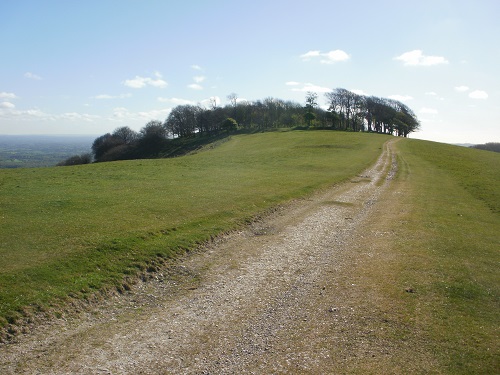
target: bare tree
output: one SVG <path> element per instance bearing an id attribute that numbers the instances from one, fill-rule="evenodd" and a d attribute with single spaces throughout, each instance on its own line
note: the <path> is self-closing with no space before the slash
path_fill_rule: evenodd
<path id="1" fill-rule="evenodd" d="M 233 92 L 228 95 L 227 98 L 229 101 L 232 107 L 236 107 L 238 98 L 237 94 Z"/>
<path id="2" fill-rule="evenodd" d="M 215 110 L 217 107 L 217 97 L 210 97 L 209 100 L 210 106 L 212 110 Z"/>
<path id="3" fill-rule="evenodd" d="M 315 111 L 316 106 L 317 108 L 317 94 L 312 92 L 307 92 L 306 95 L 306 102 L 304 118 L 308 127 L 310 127 L 312 123 L 316 118 Z"/>

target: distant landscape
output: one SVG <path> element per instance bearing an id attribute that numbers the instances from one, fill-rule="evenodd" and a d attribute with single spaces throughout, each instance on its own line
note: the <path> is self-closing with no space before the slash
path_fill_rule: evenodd
<path id="1" fill-rule="evenodd" d="M 53 166 L 73 155 L 91 152 L 90 151 L 95 136 L 89 135 L 57 135 L 53 136 L 49 135 L 0 135 L 0 168 L 17 168 L 48 167 Z"/>

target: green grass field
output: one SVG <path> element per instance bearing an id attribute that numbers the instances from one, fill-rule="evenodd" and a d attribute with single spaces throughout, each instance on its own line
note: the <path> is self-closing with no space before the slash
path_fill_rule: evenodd
<path id="1" fill-rule="evenodd" d="M 0 170 L 0 324 L 4 325 L 33 310 L 62 307 L 68 298 L 87 298 L 102 290 L 123 288 L 124 281 L 163 260 L 171 258 L 218 233 L 233 229 L 280 203 L 302 196 L 352 177 L 374 162 L 388 136 L 322 131 L 289 131 L 236 136 L 214 148 L 196 154 L 170 159 L 128 161 L 59 168 Z M 500 154 L 425 141 L 402 139 L 393 146 L 400 166 L 396 178 L 380 205 L 378 220 L 367 223 L 366 232 L 388 233 L 383 236 L 365 236 L 366 248 L 378 254 L 353 267 L 365 282 L 372 309 L 384 315 L 391 328 L 380 332 L 379 324 L 375 328 L 378 336 L 403 351 L 399 357 L 378 357 L 357 366 L 358 371 L 402 373 L 409 368 L 421 373 L 486 374 L 497 373 L 500 366 L 500 280 L 498 271 L 500 260 Z M 416 293 L 404 293 L 407 286 Z"/>
<path id="2" fill-rule="evenodd" d="M 400 369 L 408 368 L 409 361 L 418 364 L 419 373 L 484 374 L 498 373 L 500 366 L 500 162 L 500 154 L 431 142 L 405 139 L 395 144 L 400 165 L 397 180 L 391 188 L 398 198 L 398 203 L 388 212 L 381 214 L 378 227 L 392 232 L 390 247 L 368 263 L 361 272 L 371 278 L 371 283 L 381 296 L 378 311 L 385 311 L 391 320 L 397 319 L 399 329 L 393 329 L 391 339 L 411 345 L 410 359 L 402 355 Z M 385 369 L 397 365 L 380 362 Z M 405 293 L 403 288 L 410 288 L 416 293 Z M 390 194 L 387 199 L 395 199 Z"/>
<path id="3" fill-rule="evenodd" d="M 133 276 L 144 270 L 153 259 L 157 262 L 174 256 L 219 233 L 233 229 L 275 205 L 349 178 L 373 163 L 380 153 L 387 136 L 323 131 L 295 131 L 236 136 L 214 149 L 187 156 L 171 159 L 139 160 L 55 168 L 8 170 L 0 170 L 0 201 L 0 324 L 4 325 L 33 310 L 59 306 L 69 297 L 85 298 L 102 289 L 122 287 L 125 276 Z"/>

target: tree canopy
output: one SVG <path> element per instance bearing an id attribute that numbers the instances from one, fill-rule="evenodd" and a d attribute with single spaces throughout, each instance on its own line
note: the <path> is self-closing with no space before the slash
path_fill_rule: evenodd
<path id="1" fill-rule="evenodd" d="M 419 129 L 420 124 L 414 112 L 406 105 L 396 100 L 376 97 L 359 95 L 342 88 L 339 88 L 325 94 L 327 100 L 329 105 L 328 111 L 333 115 L 332 127 L 339 130 L 364 131 L 383 133 L 406 137 L 409 134 Z"/>
<path id="2" fill-rule="evenodd" d="M 122 127 L 96 138 L 92 146 L 92 152 L 95 162 L 103 161 L 159 157 L 172 140 L 207 135 L 226 134 L 232 132 L 260 131 L 276 128 L 299 128 L 304 127 L 361 132 L 359 131 L 375 132 L 405 137 L 419 129 L 420 124 L 414 112 L 406 105 L 396 100 L 371 96 L 363 96 L 342 88 L 337 88 L 325 94 L 327 110 L 318 105 L 318 94 L 311 92 L 307 92 L 304 104 L 270 97 L 252 102 L 240 100 L 234 92 L 228 95 L 229 104 L 221 107 L 213 99 L 208 108 L 201 105 L 179 105 L 172 109 L 165 121 L 155 120 L 148 122 L 138 133 L 127 127 Z"/>

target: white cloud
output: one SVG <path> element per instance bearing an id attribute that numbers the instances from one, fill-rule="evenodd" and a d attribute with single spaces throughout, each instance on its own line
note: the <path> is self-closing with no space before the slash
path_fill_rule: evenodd
<path id="1" fill-rule="evenodd" d="M 128 93 L 124 94 L 123 94 L 112 96 L 114 95 L 103 94 L 92 97 L 92 98 L 101 100 L 112 99 L 119 99 L 132 97 L 132 94 Z"/>
<path id="2" fill-rule="evenodd" d="M 56 115 L 57 120 L 58 119 L 71 120 L 71 121 L 82 120 L 88 122 L 92 122 L 95 120 L 100 118 L 100 116 L 87 114 L 83 114 L 74 112 L 69 112 L 71 113 L 65 113 L 60 115 Z"/>
<path id="3" fill-rule="evenodd" d="M 200 66 L 195 64 L 194 64 L 190 66 L 192 67 L 191 68 L 195 70 L 199 70 L 200 71 L 204 69 Z"/>
<path id="4" fill-rule="evenodd" d="M 291 91 L 302 92 L 317 92 L 324 93 L 332 91 L 332 89 L 331 88 L 323 87 L 309 83 L 305 83 L 299 88 L 300 87 L 295 87 L 291 89 Z"/>
<path id="5" fill-rule="evenodd" d="M 127 108 L 123 107 L 117 107 L 113 109 L 113 118 L 118 119 L 123 119 L 127 118 L 130 112 L 129 112 Z"/>
<path id="6" fill-rule="evenodd" d="M 469 95 L 470 98 L 477 99 L 486 99 L 488 98 L 488 94 L 484 91 L 480 90 L 474 90 L 476 91 L 472 91 Z"/>
<path id="7" fill-rule="evenodd" d="M 468 96 L 473 99 L 486 99 L 490 96 L 484 91 L 480 90 L 475 90 L 471 92 L 470 92 Z M 461 85 L 463 86 L 456 86 L 455 89 L 458 92 L 465 92 L 469 91 L 470 88 L 467 86 Z"/>
<path id="8" fill-rule="evenodd" d="M 435 92 L 426 92 L 425 95 L 430 96 L 436 99 L 436 100 L 443 101 L 445 100 L 445 98 L 440 96 Z"/>
<path id="9" fill-rule="evenodd" d="M 138 88 L 142 88 L 148 85 L 153 87 L 164 88 L 169 84 L 164 80 L 162 79 L 162 75 L 158 72 L 154 72 L 154 78 L 137 76 L 135 78 L 126 80 L 123 83 L 125 86 L 138 89 Z"/>
<path id="10" fill-rule="evenodd" d="M 187 99 L 175 98 L 176 97 L 171 98 L 167 98 L 159 97 L 156 99 L 161 102 L 168 103 L 170 103 L 174 105 L 188 105 L 186 104 L 194 105 L 195 103 L 196 102 Z"/>
<path id="11" fill-rule="evenodd" d="M 369 94 L 360 89 L 351 89 L 350 91 L 358 95 L 366 96 L 370 95 Z"/>
<path id="12" fill-rule="evenodd" d="M 5 99 L 14 99 L 18 98 L 14 93 L 2 92 L 0 92 L 0 98 Z"/>
<path id="13" fill-rule="evenodd" d="M 24 75 L 25 78 L 36 80 L 40 80 L 43 78 L 38 75 L 30 72 L 26 72 Z"/>
<path id="14" fill-rule="evenodd" d="M 300 57 L 304 60 L 310 60 L 311 57 L 315 57 L 320 56 L 320 51 L 316 50 L 317 51 L 310 51 L 304 54 L 300 55 Z"/>
<path id="15" fill-rule="evenodd" d="M 113 96 L 105 94 L 101 94 L 101 95 L 94 96 L 93 98 L 96 99 L 112 99 L 116 97 Z"/>
<path id="16" fill-rule="evenodd" d="M 8 107 L 4 110 L 2 110 L 0 105 L 0 116 L 2 117 L 14 119 L 21 121 L 57 121 L 61 120 L 68 121 L 80 121 L 93 122 L 96 120 L 101 118 L 100 116 L 83 113 L 71 112 L 64 113 L 60 114 L 52 114 L 44 112 L 37 108 L 30 109 L 26 110 L 15 110 L 14 107 Z"/>
<path id="17" fill-rule="evenodd" d="M 21 116 L 26 116 L 38 119 L 49 120 L 56 120 L 57 118 L 58 117 L 44 112 L 39 109 L 35 108 L 36 109 L 31 109 L 24 111 L 16 111 L 15 114 Z"/>
<path id="18" fill-rule="evenodd" d="M 204 81 L 205 81 L 206 77 L 204 76 L 195 76 L 194 78 L 193 76 L 193 80 L 197 83 L 200 83 Z"/>
<path id="19" fill-rule="evenodd" d="M 419 112 L 423 114 L 438 114 L 438 110 L 431 108 L 424 107 L 422 108 L 421 108 Z"/>
<path id="20" fill-rule="evenodd" d="M 137 76 L 133 79 L 125 80 L 124 83 L 124 85 L 132 88 L 141 88 L 145 86 L 146 86 L 147 82 L 150 78 L 146 78 Z"/>
<path id="21" fill-rule="evenodd" d="M 15 108 L 15 105 L 12 103 L 8 102 L 4 101 L 6 102 L 0 102 L 0 107 L 2 108 L 11 109 Z"/>
<path id="22" fill-rule="evenodd" d="M 337 62 L 349 60 L 350 56 L 344 51 L 340 50 L 333 50 L 329 52 L 323 53 L 317 50 L 313 50 L 315 51 L 310 51 L 304 54 L 300 55 L 303 61 L 308 61 L 314 58 L 319 57 L 321 63 L 328 64 L 332 64 Z"/>
<path id="23" fill-rule="evenodd" d="M 412 100 L 413 98 L 412 96 L 406 95 L 400 95 L 397 94 L 393 95 L 389 95 L 388 98 L 403 102 L 406 101 Z"/>
<path id="24" fill-rule="evenodd" d="M 430 66 L 442 64 L 447 64 L 450 62 L 441 56 L 428 56 L 424 55 L 422 50 L 414 50 L 412 51 L 406 52 L 394 58 L 396 60 L 403 61 L 404 65 L 411 66 Z"/>
<path id="25" fill-rule="evenodd" d="M 155 109 L 148 111 L 131 112 L 127 108 L 123 107 L 115 107 L 113 111 L 112 117 L 109 119 L 112 120 L 121 122 L 126 121 L 140 121 L 145 123 L 151 120 L 162 120 L 167 117 L 171 110 L 170 108 L 160 109 Z"/>
<path id="26" fill-rule="evenodd" d="M 194 84 L 189 84 L 187 87 L 194 90 L 203 90 L 203 87 L 200 85 L 196 83 L 192 83 Z"/>
<path id="27" fill-rule="evenodd" d="M 327 58 L 325 58 L 320 60 L 321 63 L 328 64 L 332 64 L 336 62 L 345 61 L 349 59 L 350 57 L 347 53 L 341 50 L 335 50 L 321 55 Z"/>
<path id="28" fill-rule="evenodd" d="M 43 112 L 38 109 L 20 110 L 16 110 L 12 108 L 8 108 L 2 109 L 0 107 L 0 116 L 6 118 L 14 119 L 24 121 L 37 120 L 35 121 L 44 120 L 53 120 L 57 117 Z"/>
<path id="29" fill-rule="evenodd" d="M 300 85 L 300 83 L 298 82 L 292 81 L 288 81 L 290 82 L 286 82 L 285 85 L 292 86 Z"/>
<path id="30" fill-rule="evenodd" d="M 162 109 L 146 111 L 138 112 L 138 116 L 146 121 L 155 120 L 155 119 L 159 119 L 161 120 L 166 118 L 171 111 L 170 107 L 165 109 Z"/>

